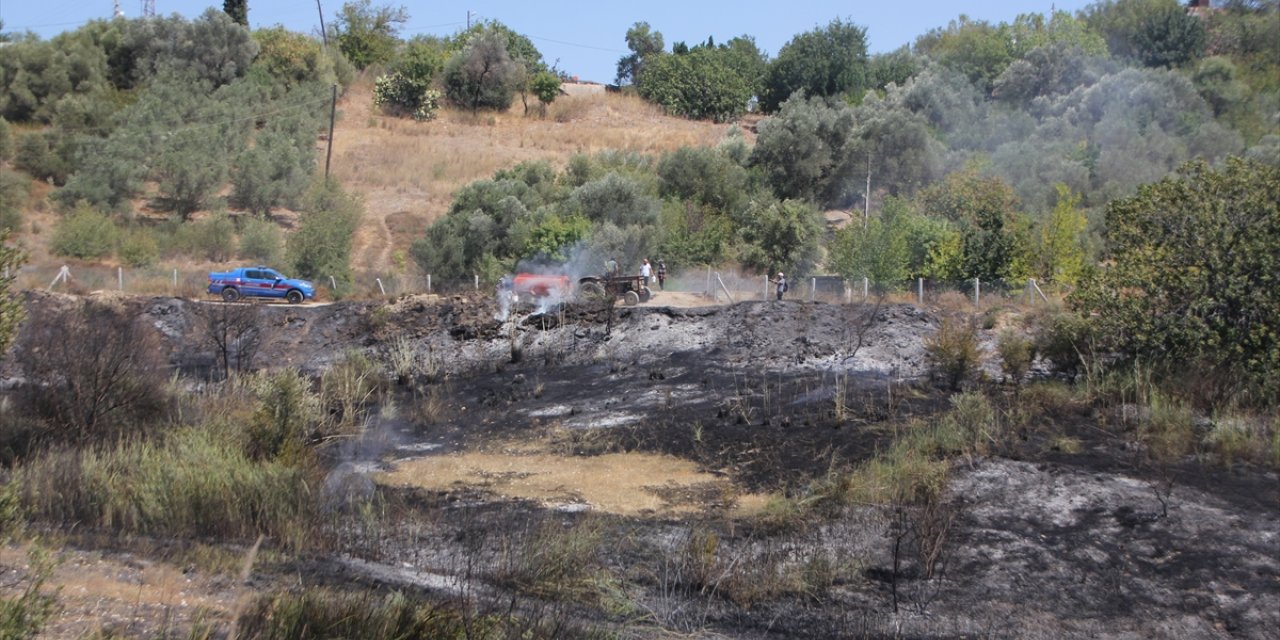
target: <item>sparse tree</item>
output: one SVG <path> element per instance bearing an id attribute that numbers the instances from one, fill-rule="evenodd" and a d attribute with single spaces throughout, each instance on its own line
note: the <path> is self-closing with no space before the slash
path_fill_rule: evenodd
<path id="1" fill-rule="evenodd" d="M 227 379 L 235 372 L 250 371 L 263 338 L 264 323 L 261 317 L 261 308 L 257 305 L 231 304 L 202 304 L 195 307 L 208 345 L 213 348 L 221 379 Z"/>
<path id="2" fill-rule="evenodd" d="M 372 0 L 355 0 L 342 6 L 333 27 L 336 34 L 339 47 L 346 58 L 359 69 L 364 69 L 373 64 L 384 63 L 393 59 L 399 41 L 397 36 L 400 26 L 407 22 L 409 16 L 405 8 L 388 5 L 373 6 Z"/>
<path id="3" fill-rule="evenodd" d="M 481 108 L 504 110 L 510 107 L 518 84 L 523 78 L 524 67 L 512 60 L 508 53 L 505 39 L 498 33 L 484 33 L 470 40 L 467 45 L 446 64 L 444 79 L 446 96 L 456 104 L 470 108 L 474 114 Z"/>
<path id="4" fill-rule="evenodd" d="M 1058 193 L 1058 202 L 1040 231 L 1039 275 L 1048 281 L 1067 286 L 1074 286 L 1083 274 L 1085 266 L 1085 251 L 1083 243 L 1083 235 L 1087 226 L 1087 220 L 1083 212 L 1079 210 L 1080 196 L 1072 193 L 1066 185 L 1054 185 Z"/>
<path id="5" fill-rule="evenodd" d="M 63 312 L 45 310 L 32 319 L 30 334 L 21 346 L 18 357 L 30 379 L 25 400 L 36 412 L 67 432 L 69 440 L 83 442 L 112 436 L 127 428 L 136 433 L 162 406 L 165 371 L 155 328 L 121 308 L 103 302 L 81 301 L 76 308 Z"/>
<path id="6" fill-rule="evenodd" d="M 661 33 L 657 31 L 651 31 L 650 26 L 647 22 L 637 22 L 626 32 L 626 40 L 628 48 L 632 53 L 622 57 L 617 64 L 617 74 L 615 82 L 620 85 L 634 83 L 638 80 L 647 62 L 654 57 L 661 55 L 665 49 L 663 38 Z"/>
<path id="7" fill-rule="evenodd" d="M 545 117 L 547 109 L 559 96 L 561 91 L 561 81 L 557 75 L 548 71 L 541 71 L 530 80 L 530 88 L 539 101 L 540 105 L 539 113 L 541 117 Z"/>

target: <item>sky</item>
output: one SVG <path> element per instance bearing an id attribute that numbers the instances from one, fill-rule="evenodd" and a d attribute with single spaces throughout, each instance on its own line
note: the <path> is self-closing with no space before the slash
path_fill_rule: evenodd
<path id="1" fill-rule="evenodd" d="M 1094 0 L 1004 0 L 996 2 L 959 3 L 942 0 L 886 0 L 878 2 L 837 2 L 832 0 L 710 1 L 645 0 L 636 2 L 533 0 L 465 1 L 447 6 L 440 2 L 373 0 L 374 6 L 404 6 L 410 18 L 400 32 L 401 38 L 419 34 L 448 35 L 467 26 L 467 20 L 497 20 L 532 39 L 547 63 L 581 79 L 607 83 L 615 79 L 617 58 L 627 54 L 624 34 L 633 23 L 643 20 L 663 35 L 668 51 L 674 42 L 684 41 L 691 45 L 712 37 L 718 43 L 743 34 L 753 36 L 761 49 L 773 57 L 793 36 L 827 24 L 835 18 L 847 19 L 867 29 L 869 53 L 889 52 L 913 41 L 918 36 L 963 14 L 990 22 L 1010 21 L 1021 13 L 1048 13 L 1053 9 L 1075 12 Z M 0 0 L 0 17 L 7 32 L 31 31 L 45 39 L 93 20 L 112 16 L 113 0 Z M 251 28 L 281 25 L 291 30 L 319 34 L 320 19 L 316 0 L 248 0 Z M 157 14 L 177 13 L 193 19 L 210 6 L 222 8 L 219 0 L 154 0 Z M 142 14 L 143 0 L 118 0 L 127 18 Z M 326 24 L 331 23 L 343 1 L 320 0 Z"/>

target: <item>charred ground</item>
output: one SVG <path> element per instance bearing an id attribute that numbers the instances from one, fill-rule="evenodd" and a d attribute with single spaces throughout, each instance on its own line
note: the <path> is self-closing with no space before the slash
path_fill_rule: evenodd
<path id="1" fill-rule="evenodd" d="M 953 407 L 952 395 L 928 381 L 924 346 L 944 313 L 902 304 L 745 303 L 729 306 L 611 308 L 579 305 L 502 319 L 497 307 L 483 297 L 405 297 L 391 304 L 342 303 L 320 306 L 253 305 L 254 349 L 244 368 L 294 368 L 317 375 L 356 352 L 387 364 L 386 403 L 400 410 L 374 412 L 361 437 L 324 446 L 330 470 L 325 489 L 336 508 L 325 533 L 328 551 L 259 564 L 254 590 L 297 581 L 339 589 L 397 589 L 436 602 L 465 602 L 490 612 L 514 605 L 537 629 L 558 628 L 565 635 L 744 637 L 1072 637 L 1267 638 L 1280 623 L 1280 486 L 1275 473 L 1246 465 L 1221 467 L 1190 459 L 1154 467 L 1144 462 L 1120 407 L 1097 407 L 1046 391 L 987 383 L 987 397 L 1001 416 L 1021 411 L 1005 446 L 951 458 L 944 497 L 929 509 L 831 499 L 848 474 L 890 450 L 900 436 L 942 419 Z M 169 365 L 193 385 L 215 384 L 229 357 L 208 334 L 210 312 L 226 305 L 173 298 L 110 299 L 155 332 Z M 590 491 L 632 472 L 656 474 L 613 491 L 649 501 L 633 510 L 614 509 Z M 26 302 L 31 315 L 51 323 L 79 303 L 77 299 L 30 292 Z M 22 387 L 33 334 L 24 329 L 4 372 L 13 385 Z M 551 489 L 533 486 L 553 466 L 571 479 Z M 210 614 L 215 622 L 238 615 L 226 605 Z M 226 600 L 241 586 L 213 588 Z M 379 505 L 372 520 L 356 503 Z"/>

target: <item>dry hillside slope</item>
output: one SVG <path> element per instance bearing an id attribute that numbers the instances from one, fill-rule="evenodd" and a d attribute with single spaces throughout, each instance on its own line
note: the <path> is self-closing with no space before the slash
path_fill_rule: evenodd
<path id="1" fill-rule="evenodd" d="M 367 79 L 356 84 L 339 100 L 340 118 L 335 131 L 331 173 L 346 187 L 364 196 L 368 211 L 356 237 L 353 266 L 357 271 L 384 272 L 402 267 L 395 255 L 421 236 L 425 226 L 446 212 L 458 188 L 524 161 L 544 160 L 559 168 L 574 154 L 613 150 L 658 154 L 685 146 L 700 146 L 718 143 L 730 126 L 672 118 L 636 97 L 617 94 L 562 96 L 548 110 L 545 118 L 524 114 L 519 99 L 507 113 L 444 110 L 436 121 L 426 122 L 382 116 L 372 105 L 372 82 Z"/>

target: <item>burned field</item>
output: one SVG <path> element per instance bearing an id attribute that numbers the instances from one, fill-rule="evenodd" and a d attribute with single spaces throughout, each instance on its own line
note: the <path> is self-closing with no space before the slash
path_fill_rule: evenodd
<path id="1" fill-rule="evenodd" d="M 910 637 L 1267 638 L 1280 624 L 1280 487 L 1275 473 L 1247 464 L 1225 466 L 1184 459 L 1155 464 L 1145 457 L 1125 407 L 1085 403 L 1060 383 L 1026 386 L 982 382 L 958 395 L 930 381 L 925 345 L 938 329 L 943 312 L 893 304 L 744 303 L 731 306 L 610 308 L 582 306 L 502 317 L 489 300 L 404 298 L 391 305 L 348 303 L 317 307 L 255 307 L 253 368 L 289 367 L 321 376 L 359 356 L 379 364 L 379 389 L 366 397 L 359 429 L 321 443 L 324 505 L 311 548 L 258 562 L 252 584 L 260 593 L 277 593 L 291 583 L 367 599 L 397 592 L 434 611 L 464 611 L 487 624 L 479 637 Z M 138 318 L 157 330 L 170 364 L 194 380 L 226 365 L 206 335 L 209 311 L 191 300 L 126 300 Z M 252 613 L 237 609 L 211 616 L 255 630 Z M 28 300 L 50 308 L 65 300 Z"/>

